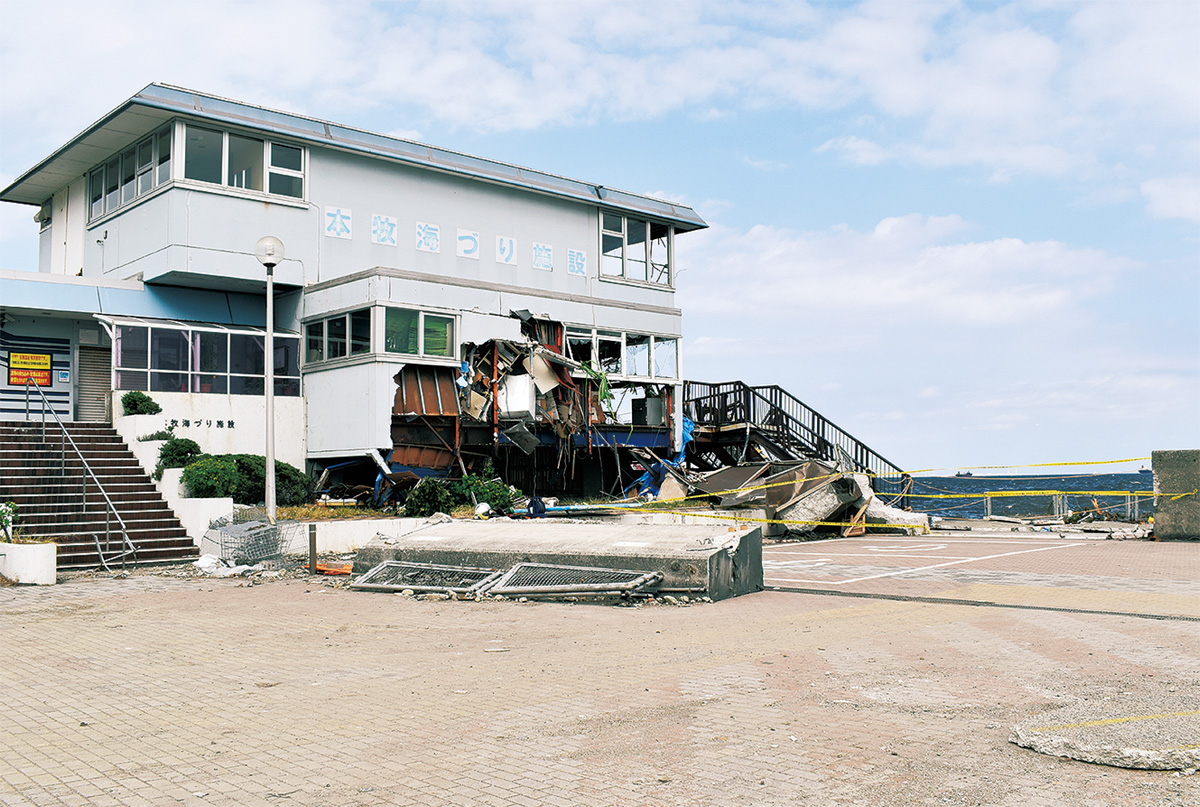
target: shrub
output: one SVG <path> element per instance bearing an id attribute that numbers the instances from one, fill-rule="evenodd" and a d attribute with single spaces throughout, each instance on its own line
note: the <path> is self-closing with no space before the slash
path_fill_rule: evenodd
<path id="1" fill-rule="evenodd" d="M 237 466 L 233 460 L 225 456 L 200 455 L 184 468 L 183 479 L 191 496 L 203 498 L 215 498 L 231 496 L 237 480 Z"/>
<path id="2" fill-rule="evenodd" d="M 436 512 L 449 512 L 457 506 L 487 502 L 495 513 L 506 513 L 512 510 L 512 491 L 499 480 L 489 480 L 479 476 L 469 474 L 461 479 L 451 481 L 426 477 L 410 492 L 404 506 L 404 515 L 411 517 L 426 517 Z M 475 494 L 473 503 L 471 493 Z"/>
<path id="3" fill-rule="evenodd" d="M 438 512 L 447 512 L 453 508 L 454 504 L 448 484 L 445 480 L 430 478 L 424 478 L 410 491 L 404 505 L 404 515 L 411 517 L 426 517 Z"/>
<path id="4" fill-rule="evenodd" d="M 148 395 L 139 391 L 130 391 L 122 396 L 121 401 L 124 415 L 158 414 L 162 412 L 161 407 Z"/>
<path id="5" fill-rule="evenodd" d="M 237 479 L 232 496 L 238 504 L 256 505 L 262 503 L 265 498 L 265 459 L 262 455 L 236 454 L 226 456 L 233 460 L 237 467 Z M 314 495 L 315 483 L 309 476 L 290 464 L 276 460 L 276 504 L 280 506 L 295 506 L 310 503 Z"/>
<path id="6" fill-rule="evenodd" d="M 160 449 L 158 463 L 154 475 L 155 479 L 161 479 L 164 470 L 170 468 L 178 468 L 185 467 L 191 462 L 202 454 L 200 447 L 195 441 L 187 438 L 178 438 L 171 436 Z"/>
<path id="7" fill-rule="evenodd" d="M 17 519 L 18 507 L 16 503 L 10 501 L 8 502 L 0 502 L 0 540 L 13 538 L 14 526 Z"/>
<path id="8" fill-rule="evenodd" d="M 160 430 L 149 434 L 141 436 L 136 439 L 140 442 L 170 440 L 173 435 L 170 430 Z"/>

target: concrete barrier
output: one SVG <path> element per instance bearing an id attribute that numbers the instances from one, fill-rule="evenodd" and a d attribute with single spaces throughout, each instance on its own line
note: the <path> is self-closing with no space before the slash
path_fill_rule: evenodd
<path id="1" fill-rule="evenodd" d="M 0 575 L 19 584 L 44 585 L 53 585 L 56 581 L 56 543 L 0 543 Z"/>
<path id="2" fill-rule="evenodd" d="M 1200 496 L 1195 492 L 1200 486 L 1200 450 L 1166 450 L 1152 452 L 1152 464 L 1155 494 L 1166 494 L 1155 496 L 1154 534 L 1161 539 L 1200 539 Z"/>

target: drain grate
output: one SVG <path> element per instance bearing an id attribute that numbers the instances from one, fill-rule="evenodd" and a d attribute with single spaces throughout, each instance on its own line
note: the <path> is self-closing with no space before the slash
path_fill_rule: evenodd
<path id="1" fill-rule="evenodd" d="M 580 594 L 637 591 L 661 579 L 662 573 L 594 567 L 580 567 L 530 563 L 520 563 L 510 569 L 494 583 L 487 588 L 488 594 L 519 595 L 542 594 Z"/>
<path id="2" fill-rule="evenodd" d="M 350 588 L 394 592 L 406 590 L 425 592 L 468 593 L 477 591 L 500 576 L 501 572 L 490 569 L 396 561 L 386 561 L 373 568 L 352 583 Z"/>

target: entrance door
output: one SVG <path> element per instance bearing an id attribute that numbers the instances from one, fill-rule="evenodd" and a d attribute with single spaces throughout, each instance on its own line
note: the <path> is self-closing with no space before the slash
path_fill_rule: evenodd
<path id="1" fill-rule="evenodd" d="M 77 371 L 78 387 L 77 420 L 89 422 L 111 422 L 111 348 L 105 348 L 78 346 Z"/>

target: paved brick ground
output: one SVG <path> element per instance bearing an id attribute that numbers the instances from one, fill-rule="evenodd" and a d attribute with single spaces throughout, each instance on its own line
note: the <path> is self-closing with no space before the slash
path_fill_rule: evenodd
<path id="1" fill-rule="evenodd" d="M 346 590 L 302 580 L 247 587 L 234 582 L 134 576 L 123 580 L 81 580 L 46 589 L 0 588 L 0 803 L 8 805 L 708 805 L 1192 805 L 1200 803 L 1200 776 L 1107 768 L 1041 756 L 1007 742 L 1012 724 L 1065 703 L 1127 691 L 1200 690 L 1200 630 L 1194 621 L 873 600 L 773 592 L 691 607 L 432 602 Z M 1090 564 L 1072 566 L 1070 574 L 1129 579 L 1127 591 L 1100 586 L 1076 589 L 1118 611 L 1126 595 L 1200 599 L 1200 591 L 1153 592 L 1156 570 L 1162 546 L 1100 542 Z M 1045 577 L 1068 571 L 1030 568 L 1023 589 L 1061 595 Z"/>

